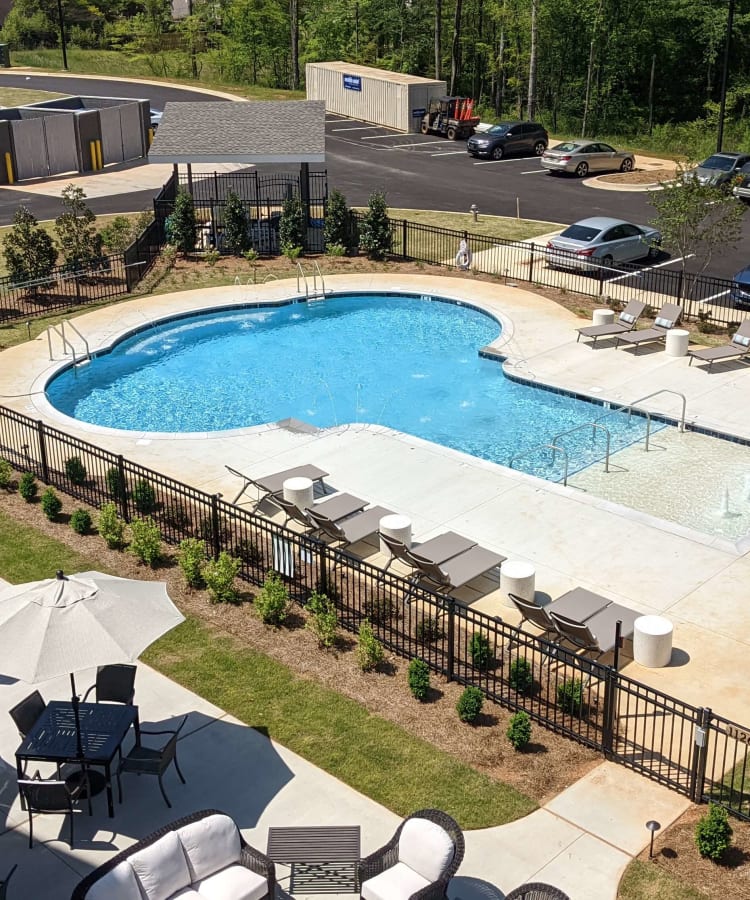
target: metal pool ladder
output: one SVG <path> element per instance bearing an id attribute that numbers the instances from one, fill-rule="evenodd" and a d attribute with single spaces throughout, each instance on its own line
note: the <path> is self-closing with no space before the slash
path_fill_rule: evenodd
<path id="1" fill-rule="evenodd" d="M 552 450 L 551 466 L 555 463 L 557 453 L 561 453 L 564 461 L 563 485 L 567 486 L 569 463 L 569 456 L 565 448 L 556 443 L 559 439 L 582 429 L 588 428 L 592 429 L 592 435 L 598 430 L 602 430 L 606 436 L 605 467 L 605 472 L 609 473 L 609 466 L 611 437 L 609 429 L 602 425 L 594 422 L 587 422 L 554 436 L 551 443 L 545 443 L 514 454 L 508 463 L 508 467 L 512 469 L 515 460 L 542 449 L 548 449 Z"/>
<path id="2" fill-rule="evenodd" d="M 61 320 L 59 328 L 55 325 L 49 325 L 46 332 L 47 336 L 49 355 L 50 362 L 54 359 L 52 349 L 52 333 L 57 334 L 62 340 L 64 354 L 69 350 L 73 358 L 74 367 L 90 360 L 91 356 L 89 345 L 87 340 L 69 319 Z M 78 358 L 74 346 L 65 334 L 65 327 L 66 325 L 82 340 L 85 347 L 85 353 L 82 357 Z"/>
<path id="3" fill-rule="evenodd" d="M 297 291 L 301 293 L 301 283 L 304 283 L 305 298 L 308 302 L 325 299 L 327 292 L 325 286 L 323 275 L 316 260 L 314 261 L 312 275 L 312 289 L 311 291 L 307 276 L 301 264 L 297 261 Z M 318 287 L 318 278 L 320 281 L 320 287 Z"/>

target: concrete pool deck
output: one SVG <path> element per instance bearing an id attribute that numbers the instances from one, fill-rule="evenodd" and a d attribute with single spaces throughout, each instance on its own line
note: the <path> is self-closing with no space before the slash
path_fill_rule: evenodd
<path id="1" fill-rule="evenodd" d="M 744 725 L 750 721 L 745 672 L 750 630 L 746 583 L 750 559 L 727 540 L 703 535 L 597 498 L 571 487 L 553 484 L 378 426 L 344 425 L 310 434 L 274 426 L 214 434 L 182 436 L 115 432 L 75 422 L 54 411 L 44 399 L 43 388 L 52 371 L 64 361 L 59 339 L 52 342 L 56 359 L 50 363 L 46 336 L 0 353 L 0 403 L 206 491 L 233 498 L 240 486 L 223 466 L 258 474 L 311 462 L 331 472 L 330 486 L 351 492 L 411 517 L 416 538 L 421 541 L 450 527 L 511 558 L 531 561 L 537 567 L 536 591 L 553 597 L 579 584 L 643 612 L 666 614 L 675 624 L 673 664 L 664 669 L 647 669 L 624 658 L 626 674 L 696 706 L 705 706 Z M 358 275 L 328 277 L 326 286 L 336 291 L 401 291 L 460 299 L 487 309 L 500 319 L 504 330 L 493 346 L 507 358 L 506 370 L 519 376 L 618 403 L 627 403 L 659 389 L 677 390 L 687 396 L 688 421 L 750 439 L 750 375 L 743 366 L 717 367 L 710 375 L 683 359 L 642 348 L 641 352 L 577 343 L 575 328 L 586 323 L 555 303 L 519 288 L 447 277 Z M 107 345 L 113 336 L 174 313 L 218 306 L 279 300 L 298 295 L 294 280 L 145 297 L 77 316 L 74 322 L 95 350 Z M 494 591 L 476 597 L 476 606 L 513 622 L 518 619 Z M 651 410 L 678 417 L 679 398 L 666 394 L 648 401 Z M 681 476 L 664 460 L 665 475 Z M 684 471 L 684 479 L 700 478 L 700 473 Z"/>

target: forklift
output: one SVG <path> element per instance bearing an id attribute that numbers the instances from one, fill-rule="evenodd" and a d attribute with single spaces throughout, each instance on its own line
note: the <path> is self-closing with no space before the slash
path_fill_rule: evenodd
<path id="1" fill-rule="evenodd" d="M 458 97 L 443 97 L 431 99 L 429 109 L 423 117 L 421 127 L 421 134 L 435 133 L 443 136 L 451 140 L 456 140 L 470 137 L 479 123 L 481 117 L 472 115 L 475 102 L 472 98 Z"/>

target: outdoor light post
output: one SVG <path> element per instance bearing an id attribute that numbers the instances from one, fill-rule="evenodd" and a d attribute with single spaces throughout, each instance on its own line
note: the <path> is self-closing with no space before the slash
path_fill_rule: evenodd
<path id="1" fill-rule="evenodd" d="M 722 151 L 725 112 L 731 42 L 735 5 L 735 0 L 729 0 L 725 40 L 725 46 L 720 95 L 720 103 L 717 138 L 717 153 Z"/>
<path id="2" fill-rule="evenodd" d="M 65 34 L 63 9 L 62 4 L 62 0 L 57 0 L 57 4 L 59 20 L 59 24 L 61 44 L 63 63 L 64 70 L 68 70 L 66 41 Z"/>
<path id="3" fill-rule="evenodd" d="M 654 838 L 655 834 L 661 827 L 660 823 L 654 820 L 650 820 L 646 823 L 646 827 L 650 832 L 650 838 L 649 859 L 653 858 L 653 852 Z"/>

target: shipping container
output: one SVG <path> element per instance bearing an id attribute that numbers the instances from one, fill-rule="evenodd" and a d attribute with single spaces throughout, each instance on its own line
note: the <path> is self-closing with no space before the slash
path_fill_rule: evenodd
<path id="1" fill-rule="evenodd" d="M 306 64 L 306 81 L 307 99 L 325 101 L 327 111 L 369 123 L 386 126 L 407 133 L 416 133 L 420 131 L 422 117 L 427 109 L 432 98 L 446 96 L 446 82 L 338 61 L 332 62 L 310 63 Z"/>

